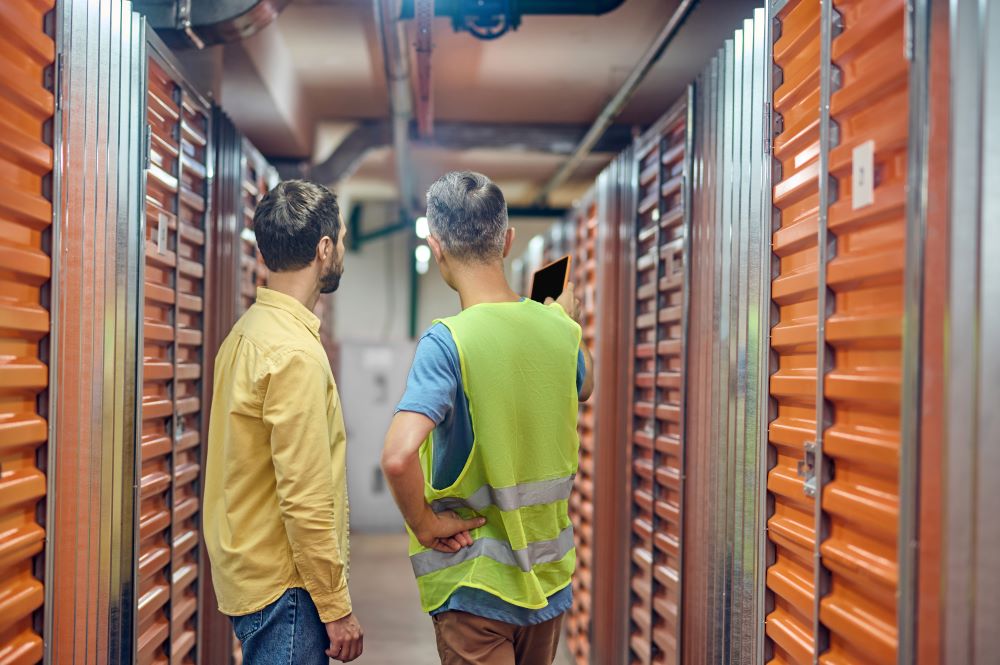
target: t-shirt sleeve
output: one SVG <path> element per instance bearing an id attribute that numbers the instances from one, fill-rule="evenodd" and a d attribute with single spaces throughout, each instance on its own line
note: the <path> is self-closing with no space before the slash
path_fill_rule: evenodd
<path id="1" fill-rule="evenodd" d="M 460 372 L 457 349 L 448 329 L 443 324 L 436 324 L 419 340 L 408 377 L 405 392 L 395 411 L 404 411 L 418 413 L 430 419 L 438 426 L 442 423 L 454 407 L 460 379 Z"/>
<path id="2" fill-rule="evenodd" d="M 581 348 L 578 352 L 576 379 L 576 385 L 578 396 L 582 391 L 586 376 L 586 368 L 584 352 Z"/>

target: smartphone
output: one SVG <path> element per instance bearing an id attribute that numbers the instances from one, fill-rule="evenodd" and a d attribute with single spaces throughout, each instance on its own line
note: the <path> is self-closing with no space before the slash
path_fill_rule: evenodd
<path id="1" fill-rule="evenodd" d="M 533 277 L 530 299 L 542 303 L 548 298 L 557 299 L 564 291 L 569 279 L 571 263 L 571 256 L 567 255 L 541 268 L 534 273 Z"/>

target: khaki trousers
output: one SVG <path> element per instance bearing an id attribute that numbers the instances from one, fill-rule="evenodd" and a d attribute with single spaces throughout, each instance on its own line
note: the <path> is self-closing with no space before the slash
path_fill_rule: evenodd
<path id="1" fill-rule="evenodd" d="M 551 665 L 557 654 L 564 619 L 564 615 L 543 623 L 531 626 L 518 626 L 462 612 L 448 611 L 433 617 L 438 649 L 442 665 Z"/>

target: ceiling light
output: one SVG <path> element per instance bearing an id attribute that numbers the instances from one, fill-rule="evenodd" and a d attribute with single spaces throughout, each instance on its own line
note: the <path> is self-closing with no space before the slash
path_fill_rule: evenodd
<path id="1" fill-rule="evenodd" d="M 415 250 L 415 256 L 417 263 L 429 263 L 431 257 L 431 253 L 430 248 L 426 245 L 419 245 Z"/>
<path id="2" fill-rule="evenodd" d="M 415 231 L 418 238 L 425 239 L 429 236 L 429 223 L 427 217 L 422 216 L 417 218 L 415 222 Z"/>

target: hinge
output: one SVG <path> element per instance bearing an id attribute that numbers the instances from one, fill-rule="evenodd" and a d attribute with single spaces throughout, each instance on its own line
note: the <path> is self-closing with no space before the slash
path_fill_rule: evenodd
<path id="1" fill-rule="evenodd" d="M 56 56 L 55 77 L 54 85 L 55 99 L 55 111 L 62 111 L 63 101 L 63 70 L 64 62 L 62 53 L 58 53 Z"/>
<path id="2" fill-rule="evenodd" d="M 765 102 L 763 112 L 764 116 L 763 121 L 764 133 L 763 150 L 765 155 L 769 155 L 771 152 L 772 139 L 773 133 L 771 106 L 771 102 Z"/>
<path id="3" fill-rule="evenodd" d="M 151 160 L 151 141 L 152 129 L 150 124 L 147 124 L 145 129 L 144 142 L 144 169 L 147 170 L 150 168 Z"/>
<path id="4" fill-rule="evenodd" d="M 904 19 L 904 56 L 907 61 L 913 61 L 914 57 L 915 7 L 914 0 L 906 0 L 905 4 Z"/>

